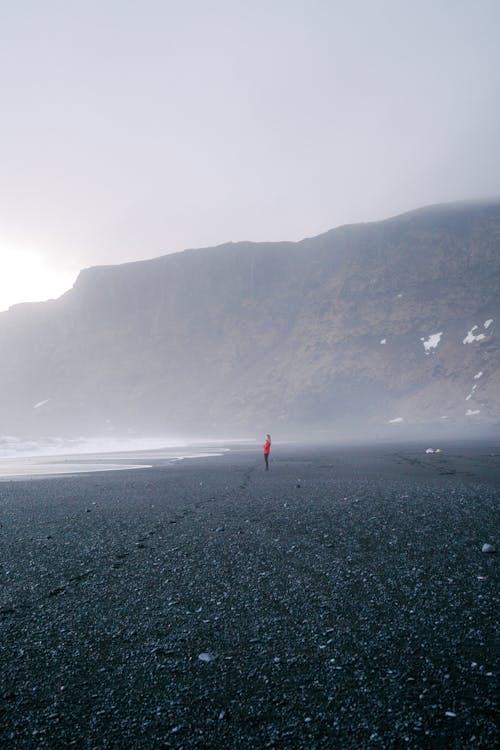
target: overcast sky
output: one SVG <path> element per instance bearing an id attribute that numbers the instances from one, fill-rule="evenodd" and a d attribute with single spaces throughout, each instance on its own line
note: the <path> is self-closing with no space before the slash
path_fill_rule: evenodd
<path id="1" fill-rule="evenodd" d="M 500 195 L 500 0 L 126 0 L 0 0 L 0 310 L 15 302 L 56 296 L 72 285 L 78 270 L 89 265 L 118 263 L 231 240 L 293 240 L 319 233 L 340 224 L 378 219 L 429 203 Z"/>

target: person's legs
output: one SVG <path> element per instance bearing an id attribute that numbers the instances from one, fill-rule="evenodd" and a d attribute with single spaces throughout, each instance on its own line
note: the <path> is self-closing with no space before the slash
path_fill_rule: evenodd
<path id="1" fill-rule="evenodd" d="M 268 454 L 264 454 L 265 463 L 266 467 L 266 470 L 269 470 L 269 467 L 268 462 L 269 456 Z"/>

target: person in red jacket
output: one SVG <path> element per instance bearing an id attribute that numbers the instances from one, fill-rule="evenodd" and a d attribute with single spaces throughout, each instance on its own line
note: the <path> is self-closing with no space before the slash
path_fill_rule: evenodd
<path id="1" fill-rule="evenodd" d="M 265 442 L 263 446 L 263 451 L 266 469 L 266 471 L 269 470 L 269 456 L 271 448 L 271 436 L 268 434 L 266 434 L 266 438 Z"/>

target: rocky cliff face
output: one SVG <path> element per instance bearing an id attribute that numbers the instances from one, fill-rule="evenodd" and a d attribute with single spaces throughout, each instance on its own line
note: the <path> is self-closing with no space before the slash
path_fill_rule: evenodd
<path id="1" fill-rule="evenodd" d="M 149 261 L 83 270 L 72 290 L 56 301 L 17 306 L 0 315 L 0 432 L 39 431 L 93 432 L 110 430 L 226 432 L 311 427 L 336 430 L 375 429 L 396 419 L 405 424 L 490 424 L 500 421 L 499 340 L 497 332 L 499 316 L 500 201 L 482 204 L 455 204 L 426 208 L 381 222 L 342 227 L 298 243 L 239 243 L 169 255 Z"/>

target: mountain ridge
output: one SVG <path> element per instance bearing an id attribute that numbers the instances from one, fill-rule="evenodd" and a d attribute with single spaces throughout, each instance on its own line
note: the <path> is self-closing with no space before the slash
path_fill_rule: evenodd
<path id="1" fill-rule="evenodd" d="M 362 222 L 342 224 L 315 235 L 307 236 L 295 241 L 289 240 L 265 240 L 261 241 L 247 240 L 240 240 L 223 242 L 213 246 L 189 247 L 169 253 L 165 253 L 148 258 L 129 261 L 117 264 L 92 265 L 84 268 L 80 271 L 75 284 L 80 276 L 96 269 L 115 269 L 120 266 L 134 266 L 145 263 L 153 263 L 169 257 L 190 253 L 196 253 L 221 249 L 231 249 L 248 248 L 261 245 L 272 246 L 297 246 L 312 240 L 318 240 L 338 231 L 358 227 L 365 227 L 395 221 L 404 220 L 408 218 L 445 211 L 449 212 L 458 211 L 468 208 L 486 208 L 500 205 L 500 197 L 439 203 L 428 205 L 402 212 L 386 218 Z M 20 304 L 37 304 L 28 302 L 14 304 L 10 307 L 16 307 Z"/>

